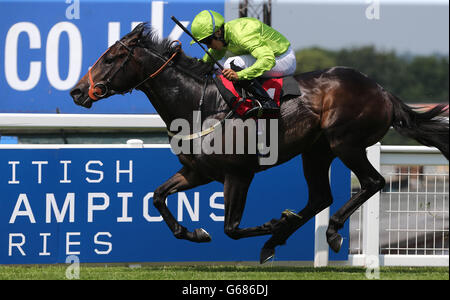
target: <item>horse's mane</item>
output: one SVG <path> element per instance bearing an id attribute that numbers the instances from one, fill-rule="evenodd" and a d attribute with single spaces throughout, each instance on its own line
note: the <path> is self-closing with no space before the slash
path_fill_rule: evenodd
<path id="1" fill-rule="evenodd" d="M 148 22 L 141 23 L 135 27 L 133 31 L 126 35 L 124 38 L 132 35 L 137 32 L 142 32 L 138 43 L 145 48 L 150 49 L 165 57 L 169 58 L 174 52 L 178 50 L 177 46 L 178 44 L 167 38 L 160 38 L 157 33 Z M 200 78 L 202 78 L 213 71 L 213 66 L 200 60 L 188 56 L 182 51 L 175 59 L 177 67 L 183 69 L 188 73 Z"/>

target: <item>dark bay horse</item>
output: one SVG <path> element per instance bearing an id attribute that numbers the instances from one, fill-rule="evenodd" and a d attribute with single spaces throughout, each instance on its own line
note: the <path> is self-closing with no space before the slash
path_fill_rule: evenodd
<path id="1" fill-rule="evenodd" d="M 340 250 L 342 238 L 338 232 L 352 213 L 373 195 L 384 187 L 386 181 L 369 162 L 366 155 L 366 148 L 380 140 L 392 125 L 402 135 L 415 139 L 424 145 L 437 147 L 448 160 L 449 122 L 440 116 L 449 108 L 442 104 L 422 113 L 416 112 L 365 75 L 350 68 L 336 67 L 330 69 L 302 74 L 296 77 L 303 95 L 281 103 L 281 116 L 278 121 L 278 160 L 275 165 L 283 163 L 302 153 L 305 178 L 309 189 L 307 205 L 297 213 L 284 211 L 279 219 L 273 219 L 262 225 L 248 228 L 239 228 L 249 187 L 255 174 L 272 166 L 259 166 L 256 154 L 177 154 L 183 167 L 154 191 L 154 204 L 176 238 L 199 242 L 207 242 L 212 239 L 204 229 L 195 229 L 192 233 L 179 224 L 165 204 L 165 200 L 168 195 L 214 181 L 223 182 L 225 211 L 224 232 L 233 239 L 264 235 L 272 235 L 264 245 L 260 255 L 261 264 L 274 256 L 276 246 L 284 244 L 290 235 L 319 212 L 331 205 L 332 197 L 328 176 L 331 162 L 337 157 L 357 176 L 362 189 L 356 194 L 330 218 L 326 236 L 330 247 L 336 252 Z M 213 67 L 185 55 L 179 46 L 166 39 L 159 39 L 144 22 L 109 48 L 70 92 L 75 104 L 90 108 L 95 101 L 136 89 L 145 93 L 167 126 L 176 119 L 183 119 L 193 123 L 193 111 L 199 110 L 199 101 L 203 98 L 202 119 L 222 119 L 230 110 L 212 81 L 205 82 L 206 75 L 211 73 Z"/>

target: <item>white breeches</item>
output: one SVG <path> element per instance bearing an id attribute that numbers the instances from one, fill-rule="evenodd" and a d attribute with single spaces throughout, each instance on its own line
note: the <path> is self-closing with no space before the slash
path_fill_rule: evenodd
<path id="1" fill-rule="evenodd" d="M 270 70 L 263 73 L 260 77 L 281 77 L 295 74 L 294 73 L 296 68 L 296 62 L 295 53 L 290 46 L 287 51 L 281 55 L 275 58 L 276 63 L 274 67 Z M 226 58 L 222 58 L 219 62 L 226 68 L 231 68 L 230 65 L 233 60 L 234 64 L 239 67 L 244 69 L 249 67 L 255 63 L 256 58 L 249 54 L 246 55 L 234 56 Z"/>

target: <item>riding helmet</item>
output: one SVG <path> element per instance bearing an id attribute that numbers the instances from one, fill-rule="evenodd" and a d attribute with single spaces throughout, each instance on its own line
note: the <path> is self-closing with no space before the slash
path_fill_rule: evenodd
<path id="1" fill-rule="evenodd" d="M 215 11 L 209 10 L 204 10 L 200 12 L 200 13 L 196 15 L 191 25 L 191 32 L 196 39 L 200 41 L 212 35 L 223 25 L 225 21 L 223 16 Z M 190 44 L 194 44 L 195 42 L 193 39 Z"/>

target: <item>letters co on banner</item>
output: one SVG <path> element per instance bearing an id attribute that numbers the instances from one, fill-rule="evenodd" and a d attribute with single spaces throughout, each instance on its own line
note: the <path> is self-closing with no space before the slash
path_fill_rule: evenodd
<path id="1" fill-rule="evenodd" d="M 185 45 L 189 45 L 190 38 L 169 19 L 173 14 L 187 27 L 198 12 L 206 7 L 224 13 L 224 0 L 196 1 L 149 1 L 145 0 L 121 1 L 70 0 L 24 1 L 5 0 L 0 2 L 0 34 L 5 38 L 0 41 L 0 46 L 4 51 L 0 60 L 0 70 L 5 73 L 0 78 L 1 95 L 0 102 L 0 113 L 32 112 L 37 113 L 54 113 L 58 108 L 61 113 L 86 113 L 86 110 L 73 105 L 68 92 L 88 70 L 88 69 L 107 48 L 141 22 L 149 22 L 159 36 L 179 40 Z M 132 96 L 126 95 L 126 100 L 109 102 L 107 106 L 102 104 L 91 109 L 88 113 L 156 113 L 143 94 L 137 93 Z M 183 50 L 189 55 L 196 57 L 204 56 L 199 48 L 186 46 Z"/>

